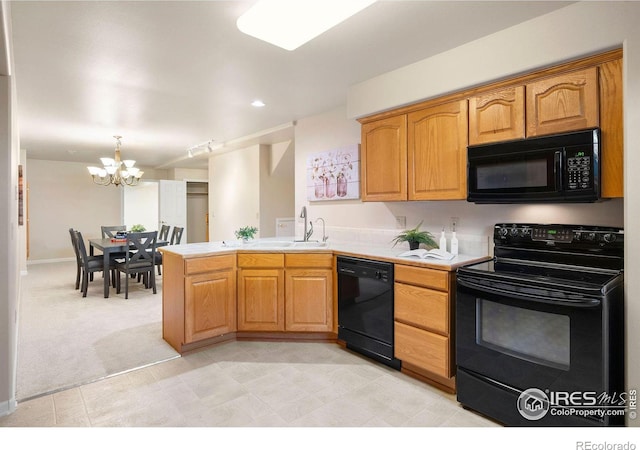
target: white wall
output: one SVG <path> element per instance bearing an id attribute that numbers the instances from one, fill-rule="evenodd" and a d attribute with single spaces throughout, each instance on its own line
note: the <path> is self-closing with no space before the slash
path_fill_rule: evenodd
<path id="1" fill-rule="evenodd" d="M 0 416 L 13 412 L 16 406 L 15 393 L 16 377 L 17 339 L 17 319 L 18 301 L 21 291 L 19 245 L 23 240 L 19 238 L 17 193 L 18 185 L 17 167 L 20 161 L 19 140 L 16 115 L 17 108 L 15 78 L 11 76 L 13 69 L 13 62 L 11 54 L 10 6 L 5 2 L 0 5 L 0 31 L 4 32 L 0 39 L 0 45 L 9 52 L 0 51 L 0 190 L 0 217 L 4 217 L 5 221 L 0 221 L 0 234 L 5 250 L 0 255 Z"/>
<path id="2" fill-rule="evenodd" d="M 294 217 L 295 192 L 293 188 L 294 184 L 294 146 L 291 141 L 283 144 L 282 152 L 275 150 L 274 146 L 262 145 L 260 150 L 261 154 L 260 171 L 260 237 L 276 237 L 276 218 L 287 217 Z"/>
<path id="3" fill-rule="evenodd" d="M 209 212 L 210 216 L 209 235 L 211 241 L 230 240 L 235 240 L 234 231 L 243 226 L 252 226 L 259 227 L 260 199 L 259 194 L 260 158 L 259 145 L 253 146 L 215 156 L 209 159 Z"/>
<path id="4" fill-rule="evenodd" d="M 176 180 L 191 181 L 208 181 L 208 169 L 199 169 L 177 168 L 174 169 L 168 169 L 168 179 Z"/>
<path id="5" fill-rule="evenodd" d="M 29 261 L 45 260 L 74 257 L 68 228 L 78 229 L 86 239 L 101 236 L 100 225 L 117 225 L 122 223 L 121 200 L 121 189 L 113 186 L 100 186 L 93 183 L 86 169 L 86 164 L 55 161 L 49 161 L 28 159 L 28 181 L 30 189 L 30 254 Z"/>

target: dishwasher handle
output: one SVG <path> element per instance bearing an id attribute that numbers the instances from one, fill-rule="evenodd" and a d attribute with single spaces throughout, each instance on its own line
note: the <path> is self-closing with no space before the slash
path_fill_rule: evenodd
<path id="1" fill-rule="evenodd" d="M 584 297 L 575 299 L 560 299 L 555 297 L 536 294 L 530 294 L 517 290 L 517 287 L 526 287 L 526 286 L 515 284 L 511 284 L 515 289 L 504 289 L 493 287 L 483 283 L 479 282 L 475 279 L 471 278 L 465 278 L 458 276 L 457 280 L 457 284 L 464 287 L 478 291 L 503 296 L 508 296 L 515 299 L 561 306 L 585 308 L 596 307 L 600 306 L 601 299 Z"/>

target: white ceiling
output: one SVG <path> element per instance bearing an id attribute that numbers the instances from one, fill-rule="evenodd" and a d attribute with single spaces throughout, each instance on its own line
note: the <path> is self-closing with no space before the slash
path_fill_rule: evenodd
<path id="1" fill-rule="evenodd" d="M 292 122 L 345 104 L 349 86 L 565 6 L 569 2 L 511 1 L 445 1 L 380 1 L 291 53 L 241 33 L 236 27 L 235 21 L 254 1 L 42 1 L 11 1 L 13 40 L 21 144 L 29 158 L 97 163 L 99 157 L 112 155 L 115 134 L 121 134 L 123 158 L 138 160 L 138 166 L 161 168 L 206 166 L 206 158 L 185 158 L 187 148 L 214 138 L 214 144 L 231 146 L 261 140 L 268 143 L 290 137 Z M 256 109 L 249 104 L 259 97 L 267 106 Z"/>

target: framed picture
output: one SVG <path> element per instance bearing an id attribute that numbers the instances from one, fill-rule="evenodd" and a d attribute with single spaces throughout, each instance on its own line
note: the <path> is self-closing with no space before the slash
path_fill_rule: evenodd
<path id="1" fill-rule="evenodd" d="M 310 154 L 307 160 L 307 200 L 312 201 L 322 201 L 335 200 L 358 199 L 360 195 L 359 170 L 359 143 L 344 147 L 318 153 Z"/>
<path id="2" fill-rule="evenodd" d="M 18 225 L 24 225 L 24 185 L 23 170 L 23 166 L 19 164 L 18 169 Z"/>

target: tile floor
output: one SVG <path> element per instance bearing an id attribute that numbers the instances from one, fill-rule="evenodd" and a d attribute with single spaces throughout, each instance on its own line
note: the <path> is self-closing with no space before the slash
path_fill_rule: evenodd
<path id="1" fill-rule="evenodd" d="M 13 414 L 0 418 L 0 427 L 422 427 L 497 427 L 495 423 L 464 409 L 455 401 L 455 397 L 333 344 L 316 343 L 227 342 L 182 357 L 20 403 Z"/>

